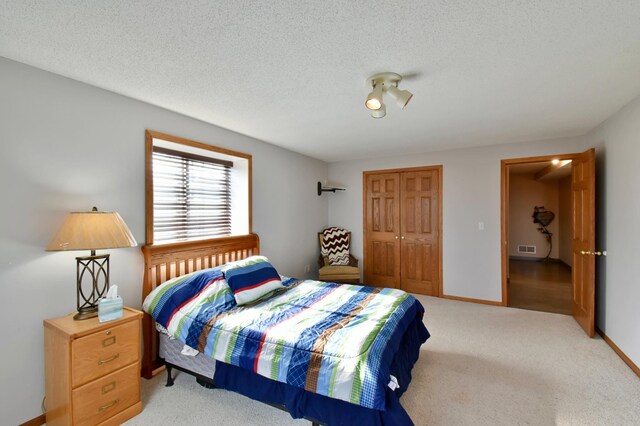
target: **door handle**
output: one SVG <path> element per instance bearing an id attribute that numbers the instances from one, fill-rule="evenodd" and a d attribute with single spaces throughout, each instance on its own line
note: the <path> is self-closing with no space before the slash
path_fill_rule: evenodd
<path id="1" fill-rule="evenodd" d="M 396 234 L 395 239 L 397 240 L 399 238 Z"/>
<path id="2" fill-rule="evenodd" d="M 579 253 L 583 255 L 602 256 L 606 256 L 608 252 L 604 251 L 593 251 L 595 252 L 588 251 L 584 251 L 584 250 Z"/>
<path id="3" fill-rule="evenodd" d="M 402 236 L 401 239 L 404 240 L 405 238 L 405 236 Z"/>

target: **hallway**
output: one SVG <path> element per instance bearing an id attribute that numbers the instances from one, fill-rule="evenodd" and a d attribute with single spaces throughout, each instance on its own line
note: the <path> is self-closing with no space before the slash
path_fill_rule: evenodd
<path id="1" fill-rule="evenodd" d="M 572 315 L 572 295 L 571 268 L 561 262 L 548 262 L 517 260 L 509 259 L 508 307 Z"/>

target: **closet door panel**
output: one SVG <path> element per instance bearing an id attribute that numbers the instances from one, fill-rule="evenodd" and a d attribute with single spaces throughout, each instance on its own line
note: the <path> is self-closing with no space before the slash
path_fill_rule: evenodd
<path id="1" fill-rule="evenodd" d="M 438 192 L 439 186 L 437 170 L 427 170 L 429 171 L 401 172 L 401 201 L 400 205 L 401 211 L 401 280 L 400 288 L 409 292 L 437 296 L 439 291 L 438 246 L 439 239 L 438 232 Z"/>
<path id="2" fill-rule="evenodd" d="M 364 183 L 365 191 L 365 230 L 364 282 L 368 285 L 398 288 L 400 281 L 400 247 L 399 243 L 400 197 L 400 177 L 396 172 L 386 174 L 366 174 Z"/>

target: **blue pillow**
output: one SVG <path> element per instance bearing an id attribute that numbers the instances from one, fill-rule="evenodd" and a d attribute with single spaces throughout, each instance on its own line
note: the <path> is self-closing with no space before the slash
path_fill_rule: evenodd
<path id="1" fill-rule="evenodd" d="M 223 268 L 223 273 L 238 305 L 250 303 L 277 289 L 284 288 L 280 276 L 273 266 L 269 263 L 267 258 L 263 256 L 252 256 L 252 257 L 231 263 Z"/>

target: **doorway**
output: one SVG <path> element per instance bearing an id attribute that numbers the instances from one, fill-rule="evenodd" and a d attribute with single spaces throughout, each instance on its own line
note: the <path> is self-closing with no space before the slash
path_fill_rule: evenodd
<path id="1" fill-rule="evenodd" d="M 595 333 L 595 256 L 602 253 L 595 250 L 595 150 L 591 149 L 582 153 L 501 160 L 501 238 L 502 268 L 502 305 L 507 306 L 519 303 L 518 297 L 532 296 L 543 299 L 553 293 L 549 289 L 558 290 L 564 281 L 565 291 L 554 291 L 562 295 L 558 299 L 566 298 L 569 288 L 571 296 L 571 314 L 590 337 Z M 510 241 L 511 230 L 511 185 L 520 185 L 520 191 L 530 185 L 530 190 L 539 184 L 528 182 L 522 183 L 512 179 L 511 171 L 526 170 L 528 175 L 533 175 L 533 181 L 548 179 L 563 169 L 570 164 L 570 198 L 565 181 L 563 199 L 557 194 L 558 203 L 552 206 L 557 210 L 564 210 L 564 223 L 570 221 L 570 246 L 567 237 L 568 230 L 564 230 L 564 244 L 556 237 L 556 251 L 553 250 L 554 239 L 552 235 L 555 228 L 551 228 L 550 212 L 540 201 L 529 200 L 531 212 L 528 220 L 536 219 L 534 229 L 543 236 L 542 248 L 545 262 L 551 264 L 554 253 L 562 263 L 561 252 L 565 262 L 570 268 L 571 286 L 567 284 L 560 266 L 556 265 L 556 270 L 540 264 L 544 262 L 532 262 L 530 258 L 538 255 L 538 245 Z M 511 294 L 510 288 L 516 288 L 515 293 Z M 571 199 L 567 209 L 567 198 Z M 513 260 L 532 263 L 518 263 Z M 516 257 L 519 252 L 521 258 Z"/>
<path id="2" fill-rule="evenodd" d="M 571 315 L 572 311 L 571 249 L 572 241 L 571 210 L 571 159 L 561 160 L 555 158 L 549 161 L 515 164 L 508 166 L 509 191 L 508 240 L 508 306 L 518 308 Z"/>

